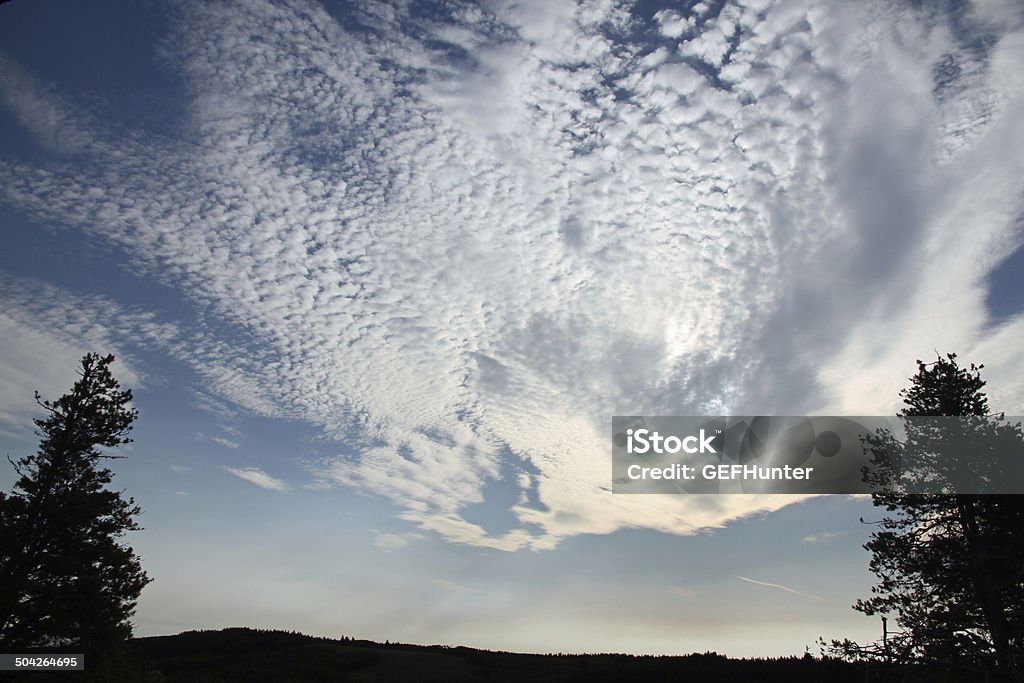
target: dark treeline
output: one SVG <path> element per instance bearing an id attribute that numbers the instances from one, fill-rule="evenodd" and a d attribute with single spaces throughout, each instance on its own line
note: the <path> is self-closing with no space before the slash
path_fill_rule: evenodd
<path id="1" fill-rule="evenodd" d="M 638 656 L 623 654 L 520 654 L 436 645 L 383 644 L 345 637 L 335 640 L 283 631 L 232 628 L 219 631 L 190 631 L 177 635 L 133 639 L 127 644 L 133 659 L 148 672 L 143 678 L 154 683 L 281 683 L 315 681 L 325 683 L 368 681 L 535 681 L 594 682 L 631 680 L 735 683 L 755 681 L 797 683 L 807 682 L 852 683 L 919 680 L 942 681 L 941 674 L 907 667 L 889 667 L 844 662 L 834 658 L 788 657 L 765 659 L 732 659 L 714 652 L 681 656 Z M 21 681 L 75 681 L 75 672 L 60 674 L 27 674 L 7 679 Z"/>
<path id="2" fill-rule="evenodd" d="M 220 631 L 189 632 L 174 636 L 135 639 L 131 644 L 132 653 L 165 676 L 167 682 L 218 681 L 409 681 L 704 681 L 725 683 L 754 681 L 856 683 L 867 681 L 942 680 L 938 672 L 916 671 L 908 667 L 889 667 L 844 662 L 834 658 L 790 657 L 763 659 L 732 659 L 714 652 L 681 656 L 638 656 L 623 654 L 521 654 L 436 645 L 383 644 L 350 638 L 331 640 L 287 632 L 239 628 Z"/>

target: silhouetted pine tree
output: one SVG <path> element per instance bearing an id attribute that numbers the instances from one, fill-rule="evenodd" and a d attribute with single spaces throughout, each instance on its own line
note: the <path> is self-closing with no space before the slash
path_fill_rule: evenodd
<path id="1" fill-rule="evenodd" d="M 853 608 L 868 615 L 893 614 L 899 627 L 885 642 L 864 648 L 848 641 L 832 643 L 839 652 L 855 656 L 870 653 L 877 658 L 897 662 L 938 662 L 1000 672 L 1011 678 L 1021 674 L 1024 656 L 1024 496 L 996 495 L 909 494 L 884 486 L 916 448 L 919 453 L 941 447 L 942 434 L 927 426 L 918 428 L 907 421 L 907 442 L 901 444 L 887 431 L 866 439 L 879 468 L 867 474 L 869 483 L 884 485 L 872 494 L 874 504 L 891 513 L 878 523 L 880 529 L 864 547 L 872 553 L 870 567 L 879 579 L 871 598 L 858 601 Z M 959 367 L 954 353 L 930 363 L 919 362 L 909 388 L 901 391 L 905 405 L 899 414 L 903 417 L 942 416 L 988 416 L 989 410 L 979 366 Z M 1017 425 L 994 430 L 981 426 L 978 431 L 987 431 L 1019 451 L 1023 439 Z"/>
<path id="2" fill-rule="evenodd" d="M 20 476 L 10 495 L 0 497 L 0 651 L 13 652 L 33 647 L 79 644 L 87 656 L 87 667 L 132 634 L 130 619 L 141 590 L 150 581 L 132 549 L 118 541 L 125 532 L 139 529 L 134 517 L 141 512 L 135 501 L 107 488 L 113 475 L 100 461 L 113 457 L 102 450 L 125 444 L 138 412 L 130 407 L 131 390 L 122 390 L 108 368 L 115 357 L 90 353 L 82 359 L 78 379 L 70 392 L 53 402 L 36 400 L 49 413 L 45 419 L 35 419 L 41 441 L 36 453 L 13 463 Z"/>

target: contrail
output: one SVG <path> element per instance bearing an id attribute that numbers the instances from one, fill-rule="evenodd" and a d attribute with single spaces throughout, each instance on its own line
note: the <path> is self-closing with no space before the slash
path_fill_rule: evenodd
<path id="1" fill-rule="evenodd" d="M 737 576 L 737 578 L 743 581 L 754 584 L 778 589 L 797 595 L 817 600 L 825 600 L 818 596 L 807 594 L 786 586 L 778 584 L 756 580 L 741 576 Z"/>

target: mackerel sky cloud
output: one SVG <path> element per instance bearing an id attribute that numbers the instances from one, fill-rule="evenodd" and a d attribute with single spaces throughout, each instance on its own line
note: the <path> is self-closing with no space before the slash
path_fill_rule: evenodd
<path id="1" fill-rule="evenodd" d="M 1003 267 L 1018 267 L 1024 192 L 1024 8 L 1012 0 L 963 3 L 734 1 L 662 6 L 649 2 L 321 3 L 255 1 L 159 4 L 159 39 L 146 48 L 166 87 L 134 99 L 128 87 L 98 92 L 12 51 L 0 51 L 0 101 L 4 109 L 0 186 L 6 232 L 37 230 L 94 246 L 97 271 L 112 268 L 151 298 L 98 277 L 86 287 L 6 266 L 0 280 L 0 326 L 16 343 L 2 350 L 3 430 L 25 427 L 33 388 L 61 390 L 64 376 L 33 373 L 24 346 L 50 350 L 42 369 L 94 347 L 115 351 L 142 391 L 163 381 L 149 356 L 186 364 L 199 379 L 195 388 L 229 430 L 237 413 L 300 423 L 321 433 L 315 456 L 299 448 L 276 457 L 302 463 L 301 473 L 283 481 L 264 463 L 248 462 L 238 434 L 210 435 L 226 454 L 221 472 L 297 497 L 335 488 L 382 497 L 409 523 L 446 541 L 506 550 L 551 549 L 569 537 L 642 527 L 684 536 L 792 503 L 793 498 L 611 496 L 606 431 L 612 414 L 890 414 L 913 359 L 948 349 L 987 363 L 992 403 L 1009 413 L 1024 410 L 1024 322 L 1019 278 L 1009 287 Z M 498 490 L 509 495 L 511 524 L 493 530 L 466 514 Z M 405 545 L 405 536 L 384 536 L 388 549 Z"/>

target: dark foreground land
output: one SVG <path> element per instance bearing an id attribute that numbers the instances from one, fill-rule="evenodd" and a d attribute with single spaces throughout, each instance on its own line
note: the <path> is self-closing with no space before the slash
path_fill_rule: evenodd
<path id="1" fill-rule="evenodd" d="M 219 631 L 192 631 L 173 636 L 138 638 L 129 642 L 130 657 L 145 674 L 131 679 L 157 683 L 268 683 L 311 682 L 324 683 L 361 682 L 492 681 L 496 682 L 527 681 L 591 682 L 612 681 L 681 681 L 697 683 L 804 682 L 851 683 L 916 680 L 907 670 L 889 673 L 832 659 L 794 658 L 739 660 L 712 653 L 672 657 L 635 656 L 618 654 L 578 655 L 539 655 L 496 652 L 460 647 L 385 644 L 349 639 L 334 640 L 284 632 L 236 628 Z M 28 674 L 2 679 L 22 681 L 85 680 L 80 671 L 61 674 Z"/>

